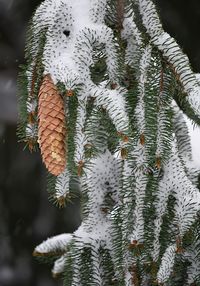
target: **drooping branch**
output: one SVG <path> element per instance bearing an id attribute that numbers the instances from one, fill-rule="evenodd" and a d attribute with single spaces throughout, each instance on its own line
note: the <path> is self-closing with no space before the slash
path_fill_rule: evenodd
<path id="1" fill-rule="evenodd" d="M 25 98 L 26 107 L 30 112 L 38 107 L 39 135 L 39 144 L 49 171 L 55 175 L 53 183 L 53 194 L 60 206 L 64 206 L 66 197 L 70 194 L 70 182 L 73 175 L 77 180 L 83 196 L 83 217 L 81 225 L 73 233 L 53 238 L 36 247 L 35 255 L 45 257 L 52 256 L 56 259 L 53 270 L 54 277 L 64 271 L 66 286 L 145 285 L 151 281 L 163 286 L 170 281 L 174 269 L 179 280 L 180 272 L 176 265 L 177 256 L 192 264 L 188 271 L 190 280 L 196 279 L 194 264 L 196 250 L 189 247 L 191 241 L 184 244 L 185 237 L 192 229 L 200 207 L 200 197 L 199 192 L 191 175 L 193 171 L 187 163 L 192 159 L 182 145 L 188 142 L 184 136 L 186 132 L 180 117 L 175 115 L 172 102 L 174 95 L 174 82 L 188 94 L 188 103 L 197 115 L 199 85 L 194 78 L 187 58 L 182 52 L 174 39 L 164 32 L 152 0 L 135 0 L 136 11 L 132 1 L 120 0 L 115 1 L 99 0 L 46 0 L 38 9 L 35 15 L 33 33 L 29 47 L 30 67 L 34 64 L 38 48 L 37 38 L 44 27 L 46 31 L 46 39 L 41 58 L 44 70 L 40 77 L 42 81 L 39 94 L 36 94 L 34 106 Z M 31 74 L 28 74 L 28 90 L 34 87 Z M 131 84 L 125 84 L 126 73 Z M 29 68 L 27 73 L 35 73 L 34 69 Z M 189 256 L 183 255 L 183 250 L 188 251 Z M 66 143 L 68 155 L 63 147 Z M 58 167 L 57 160 L 62 163 Z"/>

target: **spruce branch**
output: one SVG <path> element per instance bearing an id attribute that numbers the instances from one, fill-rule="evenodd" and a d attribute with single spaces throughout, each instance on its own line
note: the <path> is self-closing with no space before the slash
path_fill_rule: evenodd
<path id="1" fill-rule="evenodd" d="M 71 182 L 75 179 L 83 197 L 81 226 L 71 234 L 65 234 L 49 239 L 35 248 L 34 256 L 52 257 L 55 261 L 52 273 L 57 276 L 64 272 L 64 286 L 106 286 L 111 285 L 122 286 L 167 285 L 172 286 L 198 282 L 199 276 L 198 254 L 200 249 L 198 227 L 198 213 L 200 209 L 200 194 L 197 184 L 198 171 L 194 167 L 187 127 L 181 110 L 199 124 L 200 90 L 199 78 L 191 69 L 188 58 L 182 51 L 174 39 L 164 31 L 154 4 L 152 0 L 125 1 L 101 0 L 45 0 L 38 8 L 33 18 L 26 53 L 27 62 L 25 86 L 25 92 L 20 96 L 22 115 L 23 132 L 32 149 L 32 140 L 38 140 L 44 162 L 51 175 L 49 186 L 52 197 L 63 207 L 71 195 Z"/>
<path id="2" fill-rule="evenodd" d="M 199 116 L 200 104 L 200 87 L 194 73 L 191 69 L 188 57 L 184 54 L 174 39 L 167 33 L 163 29 L 158 15 L 154 4 L 152 0 L 138 0 L 138 2 L 144 25 L 153 42 L 163 54 L 171 65 L 174 72 L 178 80 L 182 85 L 185 92 L 188 95 L 187 100 L 192 107 L 197 116 Z"/>

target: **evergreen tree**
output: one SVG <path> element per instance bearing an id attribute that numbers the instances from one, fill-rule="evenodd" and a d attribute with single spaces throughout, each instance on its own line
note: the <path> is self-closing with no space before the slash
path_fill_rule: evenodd
<path id="1" fill-rule="evenodd" d="M 47 240 L 35 248 L 34 255 L 54 260 L 53 275 L 64 274 L 64 286 L 115 285 L 119 286 L 182 285 L 200 285 L 200 235 L 198 214 L 200 207 L 200 193 L 198 189 L 198 173 L 192 161 L 190 141 L 184 115 L 185 113 L 195 124 L 200 124 L 200 78 L 192 72 L 188 58 L 182 51 L 174 39 L 164 31 L 152 0 L 45 0 L 36 11 L 29 30 L 26 51 L 26 67 L 23 67 L 20 78 L 21 123 L 18 131 L 32 151 L 39 143 L 43 160 L 49 172 L 49 189 L 52 199 L 61 207 L 74 196 L 72 185 L 76 182 L 80 187 L 82 199 L 82 224 L 73 234 L 62 234 Z"/>

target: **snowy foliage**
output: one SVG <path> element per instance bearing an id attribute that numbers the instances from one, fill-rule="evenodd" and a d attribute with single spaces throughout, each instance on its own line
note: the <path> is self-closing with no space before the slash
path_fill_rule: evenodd
<path id="1" fill-rule="evenodd" d="M 164 31 L 154 4 L 152 0 L 123 1 L 101 0 L 45 0 L 36 11 L 27 46 L 27 60 L 29 65 L 25 74 L 27 83 L 27 92 L 24 105 L 25 114 L 23 120 L 26 139 L 37 138 L 37 120 L 32 123 L 32 117 L 37 118 L 38 87 L 42 77 L 49 74 L 65 101 L 67 133 L 66 140 L 68 164 L 66 170 L 56 178 L 53 185 L 55 197 L 58 201 L 70 195 L 69 181 L 72 176 L 78 179 L 83 199 L 83 217 L 81 225 L 73 234 L 64 234 L 50 239 L 35 248 L 35 255 L 42 256 L 55 253 L 55 263 L 52 271 L 54 276 L 64 271 L 64 286 L 153 285 L 157 283 L 164 285 L 185 285 L 198 282 L 200 269 L 197 255 L 200 243 L 196 232 L 197 218 L 200 207 L 200 193 L 197 187 L 198 172 L 193 165 L 187 127 L 181 109 L 198 123 L 200 115 L 200 77 L 192 72 L 188 58 L 182 51 L 174 39 Z M 186 271 L 188 277 L 184 278 L 177 265 L 179 260 L 187 262 Z M 183 108 L 183 101 L 187 102 L 187 108 Z M 197 239 L 193 247 L 193 236 Z"/>
<path id="2" fill-rule="evenodd" d="M 160 283 L 166 283 L 169 278 L 173 269 L 174 262 L 175 258 L 175 252 L 176 246 L 174 245 L 170 245 L 166 250 L 166 251 L 162 258 L 160 267 L 157 276 L 159 284 Z"/>
<path id="3" fill-rule="evenodd" d="M 35 248 L 35 254 L 47 255 L 50 253 L 51 254 L 56 256 L 57 253 L 64 252 L 66 251 L 66 248 L 70 241 L 72 236 L 69 234 L 62 234 L 48 239 L 39 245 Z"/>
<path id="4" fill-rule="evenodd" d="M 65 171 L 58 176 L 57 176 L 56 180 L 55 191 L 55 197 L 58 201 L 61 200 L 65 199 L 69 193 L 69 187 L 70 175 L 68 170 L 66 169 Z"/>

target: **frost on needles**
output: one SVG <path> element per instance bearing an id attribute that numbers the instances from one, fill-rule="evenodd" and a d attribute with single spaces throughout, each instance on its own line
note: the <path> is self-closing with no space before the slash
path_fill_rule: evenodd
<path id="1" fill-rule="evenodd" d="M 74 183 L 79 186 L 82 197 L 82 223 L 73 234 L 62 234 L 48 239 L 35 248 L 34 255 L 48 260 L 54 259 L 52 274 L 56 277 L 62 273 L 64 286 L 109 286 L 200 285 L 200 226 L 199 222 L 200 196 L 198 185 L 198 172 L 192 161 L 190 141 L 185 120 L 184 113 L 197 124 L 200 124 L 200 88 L 199 77 L 193 73 L 187 57 L 172 37 L 164 31 L 154 4 L 152 0 L 45 0 L 37 9 L 32 19 L 27 37 L 26 56 L 26 65 L 22 69 L 19 81 L 20 119 L 19 133 L 31 151 L 40 148 L 43 161 L 48 170 L 50 196 L 61 208 L 75 195 L 73 189 Z"/>

